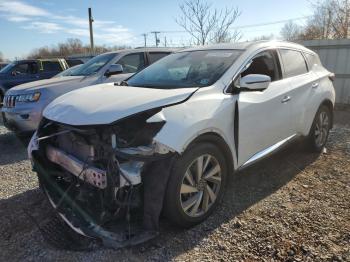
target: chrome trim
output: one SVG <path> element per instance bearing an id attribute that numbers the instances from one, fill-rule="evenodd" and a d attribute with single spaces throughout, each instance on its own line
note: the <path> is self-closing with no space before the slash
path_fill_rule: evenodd
<path id="1" fill-rule="evenodd" d="M 271 146 L 259 152 L 254 155 L 243 164 L 239 169 L 246 167 L 267 156 L 278 149 L 279 148 L 283 145 L 288 142 L 292 139 L 298 135 L 294 134 L 293 135 L 286 138 L 287 139 L 282 140 Z"/>

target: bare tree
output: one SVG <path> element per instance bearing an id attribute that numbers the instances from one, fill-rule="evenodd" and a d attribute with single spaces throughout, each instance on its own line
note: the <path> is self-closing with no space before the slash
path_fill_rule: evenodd
<path id="1" fill-rule="evenodd" d="M 4 60 L 4 58 L 2 52 L 0 52 L 0 62 L 3 62 Z"/>
<path id="2" fill-rule="evenodd" d="M 58 43 L 57 45 L 50 47 L 46 46 L 35 49 L 28 55 L 28 58 L 41 58 L 60 57 L 64 57 L 75 54 L 90 54 L 90 45 L 84 45 L 82 41 L 78 39 L 69 38 L 63 43 Z M 127 46 L 115 46 L 111 47 L 101 46 L 96 45 L 95 50 L 96 54 L 105 53 L 103 52 L 128 48 Z"/>
<path id="3" fill-rule="evenodd" d="M 213 9 L 211 3 L 206 2 L 203 0 L 186 0 L 184 3 L 180 4 L 180 9 L 182 13 L 175 21 L 188 32 L 194 39 L 197 44 L 205 45 L 209 42 L 215 42 L 213 43 L 234 41 L 240 39 L 241 35 L 236 29 L 234 33 L 230 33 L 230 28 L 234 23 L 241 13 L 237 8 L 226 8 L 222 10 Z"/>
<path id="4" fill-rule="evenodd" d="M 283 26 L 280 33 L 283 39 L 289 41 L 294 41 L 300 39 L 301 27 L 295 23 L 291 21 L 289 21 Z"/>
<path id="5" fill-rule="evenodd" d="M 300 35 L 300 38 L 305 40 L 312 39 L 340 39 L 349 37 L 350 23 L 350 1 L 346 0 L 323 0 L 322 2 L 318 2 L 313 4 L 314 12 L 311 18 L 307 22 Z"/>

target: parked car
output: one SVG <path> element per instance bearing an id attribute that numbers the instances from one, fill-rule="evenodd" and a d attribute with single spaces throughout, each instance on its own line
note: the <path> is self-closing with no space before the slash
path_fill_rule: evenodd
<path id="1" fill-rule="evenodd" d="M 205 220 L 216 208 L 223 196 L 229 176 L 265 157 L 298 137 L 306 137 L 311 149 L 319 153 L 325 145 L 332 125 L 335 96 L 332 80 L 334 76 L 323 67 L 316 53 L 300 45 L 284 42 L 259 41 L 251 43 L 238 43 L 188 49 L 169 55 L 136 74 L 120 86 L 101 84 L 74 91 L 57 98 L 45 109 L 42 123 L 32 139 L 28 149 L 42 188 L 53 206 L 68 225 L 78 233 L 102 239 L 107 244 L 116 247 L 136 244 L 157 235 L 159 214 L 162 210 L 170 221 L 181 227 L 193 226 Z M 130 236 L 130 231 L 126 230 L 135 213 L 130 211 L 141 207 L 143 211 L 143 230 Z M 117 224 L 121 225 L 126 235 L 111 229 Z"/>
<path id="2" fill-rule="evenodd" d="M 145 49 L 133 49 L 116 51 L 102 54 L 93 58 L 75 70 L 68 76 L 61 77 L 38 81 L 17 86 L 7 92 L 4 101 L 4 105 L 2 112 L 5 126 L 19 135 L 26 135 L 34 132 L 39 124 L 44 108 L 53 100 L 63 94 L 76 89 L 99 83 L 116 82 L 124 80 L 145 67 L 163 57 L 171 53 L 175 49 L 163 48 L 147 48 Z"/>
<path id="3" fill-rule="evenodd" d="M 8 63 L 4 62 L 0 62 L 0 70 L 4 68 L 4 67 L 8 65 Z"/>
<path id="4" fill-rule="evenodd" d="M 0 103 L 3 102 L 3 98 L 6 91 L 13 87 L 21 84 L 39 80 L 42 79 L 47 79 L 68 68 L 68 65 L 64 59 L 37 59 L 35 60 L 23 60 L 15 61 L 9 64 L 0 71 Z"/>

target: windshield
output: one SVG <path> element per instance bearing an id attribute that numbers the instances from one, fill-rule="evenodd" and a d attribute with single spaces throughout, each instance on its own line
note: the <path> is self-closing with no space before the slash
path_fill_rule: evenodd
<path id="1" fill-rule="evenodd" d="M 14 62 L 12 63 L 11 63 L 7 65 L 3 68 L 0 70 L 0 73 L 6 73 L 10 72 L 15 64 Z"/>
<path id="2" fill-rule="evenodd" d="M 175 53 L 165 57 L 130 78 L 126 83 L 131 86 L 171 89 L 177 88 L 196 87 L 203 87 L 211 85 L 217 81 L 234 62 L 243 51 L 238 50 L 203 50 L 199 51 L 192 51 Z"/>
<path id="3" fill-rule="evenodd" d="M 75 74 L 75 72 L 83 65 L 81 64 L 82 65 L 77 65 L 69 68 L 61 72 L 54 76 L 55 77 L 71 76 Z"/>
<path id="4" fill-rule="evenodd" d="M 91 59 L 80 67 L 75 71 L 70 75 L 72 76 L 87 76 L 97 72 L 98 71 L 104 66 L 113 58 L 118 54 L 114 53 L 109 53 L 107 54 L 102 54 L 95 57 Z"/>

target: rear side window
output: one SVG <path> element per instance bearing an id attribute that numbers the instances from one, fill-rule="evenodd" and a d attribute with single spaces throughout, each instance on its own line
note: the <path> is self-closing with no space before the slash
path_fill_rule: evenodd
<path id="1" fill-rule="evenodd" d="M 171 53 L 167 52 L 150 52 L 149 55 L 149 63 L 151 64 L 157 61 L 165 56 L 169 55 Z"/>
<path id="2" fill-rule="evenodd" d="M 308 53 L 304 53 L 305 56 L 309 66 L 309 68 L 311 68 L 315 65 L 321 65 L 321 63 L 318 56 L 313 54 Z"/>
<path id="3" fill-rule="evenodd" d="M 43 70 L 46 71 L 62 71 L 62 68 L 59 62 L 57 61 L 42 61 Z"/>
<path id="4" fill-rule="evenodd" d="M 281 49 L 280 52 L 281 58 L 283 63 L 285 75 L 285 78 L 291 77 L 307 73 L 308 71 L 306 62 L 302 54 L 298 51 L 285 49 Z"/>

